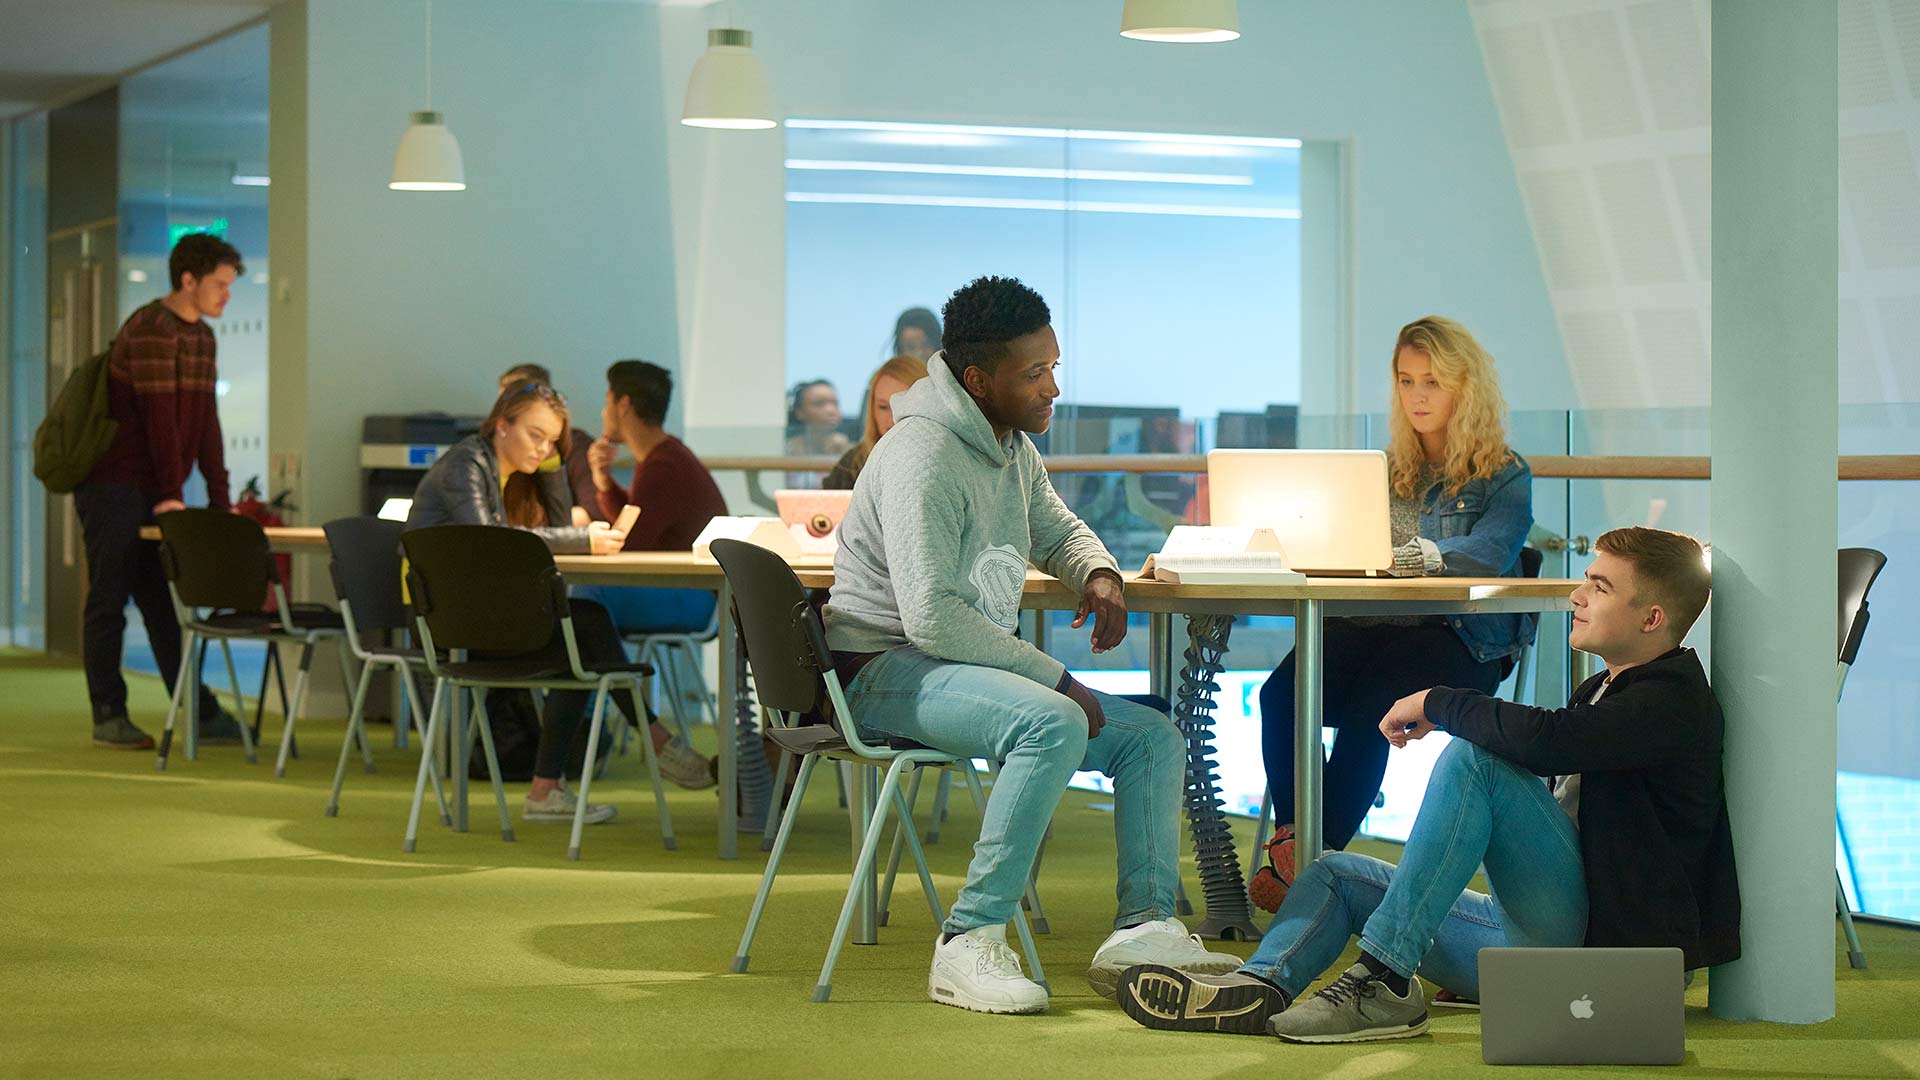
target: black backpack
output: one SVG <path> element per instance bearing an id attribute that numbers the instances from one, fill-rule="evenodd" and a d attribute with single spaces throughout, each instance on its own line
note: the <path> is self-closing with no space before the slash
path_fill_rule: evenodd
<path id="1" fill-rule="evenodd" d="M 68 493 L 85 480 L 97 462 L 107 453 L 117 435 L 118 425 L 109 412 L 109 362 L 113 347 L 110 342 L 106 350 L 81 363 L 69 376 L 34 434 L 34 473 L 52 493 Z"/>

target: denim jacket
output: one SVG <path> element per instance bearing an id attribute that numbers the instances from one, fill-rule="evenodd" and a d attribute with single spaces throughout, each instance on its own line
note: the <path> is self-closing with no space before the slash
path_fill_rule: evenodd
<path id="1" fill-rule="evenodd" d="M 1533 524 L 1531 509 L 1531 471 L 1525 460 L 1515 453 L 1513 461 L 1492 478 L 1472 480 L 1451 496 L 1438 481 L 1423 495 L 1419 535 L 1433 542 L 1442 556 L 1442 576 L 1522 577 L 1519 555 Z M 1532 614 L 1490 614 L 1486 615 L 1450 615 L 1445 618 L 1477 661 L 1485 662 L 1513 655 L 1534 639 L 1539 616 Z"/>

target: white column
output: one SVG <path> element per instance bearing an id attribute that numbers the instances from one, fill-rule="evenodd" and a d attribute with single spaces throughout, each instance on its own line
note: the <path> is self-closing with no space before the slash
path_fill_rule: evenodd
<path id="1" fill-rule="evenodd" d="M 1742 887 L 1742 958 L 1711 973 L 1711 1009 L 1719 1017 L 1801 1023 L 1829 1020 L 1835 1012 L 1834 857 L 1836 718 L 1834 683 L 1837 574 L 1837 14 L 1829 0 L 1732 1 L 1713 4 L 1712 49 L 1712 399 L 1713 685 L 1726 714 L 1725 777 Z"/>

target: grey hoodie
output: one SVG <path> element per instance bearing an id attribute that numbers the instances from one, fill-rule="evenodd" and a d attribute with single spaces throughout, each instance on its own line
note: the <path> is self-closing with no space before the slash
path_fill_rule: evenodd
<path id="1" fill-rule="evenodd" d="M 937 353 L 928 363 L 929 377 L 893 397 L 896 426 L 877 444 L 856 483 L 852 504 L 839 531 L 834 584 L 824 616 L 830 648 L 844 652 L 878 652 L 910 643 L 933 657 L 1009 670 L 1050 688 L 1058 685 L 1065 666 L 1015 635 L 1021 596 L 1029 561 L 1080 593 L 1092 571 L 1118 567 L 1096 534 L 1066 507 L 1053 488 L 1032 440 L 1017 430 L 998 442 L 980 410 Z"/>

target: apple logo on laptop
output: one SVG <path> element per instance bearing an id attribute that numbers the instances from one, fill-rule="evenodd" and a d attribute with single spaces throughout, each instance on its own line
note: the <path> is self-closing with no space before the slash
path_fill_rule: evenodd
<path id="1" fill-rule="evenodd" d="M 1573 1018 L 1581 1020 L 1588 1020 L 1594 1018 L 1594 1007 L 1589 995 L 1583 995 L 1582 998 L 1570 1002 L 1569 1009 Z"/>

